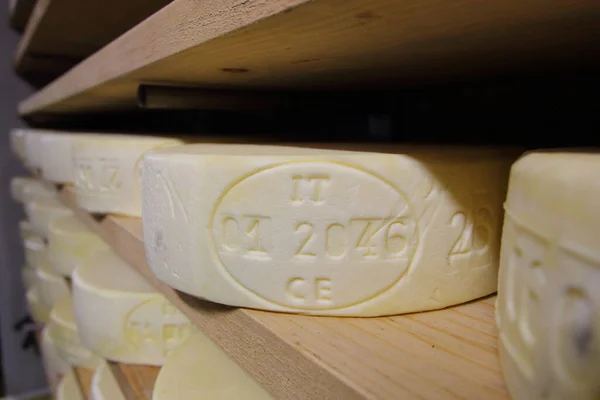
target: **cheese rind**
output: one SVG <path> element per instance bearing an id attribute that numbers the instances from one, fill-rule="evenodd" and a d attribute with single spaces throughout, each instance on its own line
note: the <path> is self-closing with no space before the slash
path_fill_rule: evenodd
<path id="1" fill-rule="evenodd" d="M 190 400 L 197 399 L 200 394 L 202 398 L 214 400 L 235 400 L 239 399 L 252 400 L 265 400 L 273 398 L 268 392 L 231 359 L 216 345 L 201 332 L 195 329 L 193 333 L 179 348 L 175 349 L 159 372 L 153 391 L 153 400 Z"/>
<path id="2" fill-rule="evenodd" d="M 37 281 L 36 269 L 27 265 L 22 266 L 22 278 L 23 286 L 26 290 L 26 291 L 30 289 L 35 285 Z"/>
<path id="3" fill-rule="evenodd" d="M 61 217 L 73 215 L 73 211 L 61 204 L 58 200 L 41 199 L 28 202 L 25 206 L 25 210 L 29 220 L 37 234 L 44 238 L 48 238 L 50 224 L 53 220 Z"/>
<path id="4" fill-rule="evenodd" d="M 499 329 L 499 350 L 502 369 L 509 391 L 515 400 L 567 399 L 596 400 L 600 391 L 600 276 L 600 254 L 598 243 L 600 232 L 600 215 L 597 204 L 600 199 L 600 187 L 597 183 L 600 175 L 600 153 L 580 151 L 563 151 L 543 152 L 528 153 L 514 164 L 511 171 L 502 241 L 501 262 L 496 318 Z"/>
<path id="5" fill-rule="evenodd" d="M 27 161 L 26 160 L 26 144 L 25 142 L 26 130 L 22 129 L 12 129 L 10 135 L 10 144 L 12 152 L 23 162 Z"/>
<path id="6" fill-rule="evenodd" d="M 40 181 L 31 177 L 19 177 L 21 176 L 11 178 L 11 195 L 14 200 L 23 203 L 36 200 L 45 199 L 56 199 L 56 190 L 44 184 Z"/>
<path id="7" fill-rule="evenodd" d="M 112 373 L 110 367 L 107 362 L 103 360 L 96 369 L 92 378 L 90 393 L 90 400 L 125 400 L 125 398 L 116 379 Z"/>
<path id="8" fill-rule="evenodd" d="M 50 223 L 48 241 L 48 248 L 47 252 L 49 261 L 55 271 L 64 276 L 70 276 L 76 267 L 97 251 L 107 248 L 107 244 L 97 235 L 91 231 L 73 215 L 65 217 L 57 218 Z"/>
<path id="9" fill-rule="evenodd" d="M 74 372 L 71 368 L 64 376 L 60 382 L 57 387 L 56 396 L 57 400 L 85 400 L 85 398 L 81 391 L 80 387 Z"/>
<path id="10" fill-rule="evenodd" d="M 54 306 L 50 313 L 49 334 L 54 341 L 57 347 L 59 355 L 64 359 L 68 361 L 70 365 L 92 369 L 96 368 L 101 359 L 89 349 L 82 345 L 79 338 L 78 331 L 73 312 L 73 305 L 71 297 L 67 296 L 58 301 Z"/>
<path id="11" fill-rule="evenodd" d="M 28 238 L 37 236 L 34 229 L 32 225 L 29 221 L 25 220 L 21 220 L 19 223 L 19 228 L 21 237 L 23 241 L 26 241 Z"/>
<path id="12" fill-rule="evenodd" d="M 55 342 L 49 334 L 48 327 L 44 327 L 42 330 L 40 347 L 44 369 L 48 378 L 50 386 L 54 393 L 58 384 L 64 375 L 70 371 L 70 366 L 66 360 L 59 355 Z"/>
<path id="13" fill-rule="evenodd" d="M 37 265 L 35 271 L 37 276 L 39 300 L 46 308 L 51 308 L 60 300 L 70 295 L 69 287 L 65 279 L 52 270 L 47 260 L 44 260 Z"/>
<path id="14" fill-rule="evenodd" d="M 188 319 L 165 299 L 163 295 L 157 292 L 127 264 L 116 256 L 110 249 L 97 253 L 74 271 L 72 278 L 75 313 L 82 343 L 106 359 L 131 364 L 162 365 L 167 354 L 181 343 L 189 334 L 191 327 Z"/>
<path id="15" fill-rule="evenodd" d="M 141 216 L 140 162 L 143 154 L 151 149 L 182 144 L 181 140 L 172 138 L 126 135 L 88 135 L 76 138 L 73 146 L 73 161 L 75 170 L 76 196 L 78 205 L 87 211 L 99 213 L 112 213 L 133 216 Z"/>
<path id="16" fill-rule="evenodd" d="M 25 136 L 25 164 L 29 167 L 38 170 L 41 166 L 41 157 L 43 150 L 41 146 L 41 138 L 45 131 L 35 130 L 26 130 L 24 134 Z"/>
<path id="17" fill-rule="evenodd" d="M 74 183 L 74 169 L 72 161 L 72 146 L 75 139 L 85 135 L 81 134 L 54 132 L 47 132 L 39 138 L 40 145 L 44 150 L 40 156 L 40 164 L 42 176 L 48 181 L 58 183 Z"/>
<path id="18" fill-rule="evenodd" d="M 31 236 L 24 240 L 24 253 L 26 262 L 30 267 L 37 268 L 40 264 L 46 260 L 47 256 L 47 249 L 44 240 L 38 236 Z"/>
<path id="19" fill-rule="evenodd" d="M 327 150 L 286 147 L 237 145 L 187 145 L 149 152 L 144 158 L 143 179 L 143 220 L 146 252 L 150 267 L 157 277 L 178 290 L 219 303 L 261 309 L 324 315 L 377 316 L 442 308 L 486 295 L 496 291 L 502 205 L 512 154 L 484 149 L 444 151 L 414 148 L 402 154 Z"/>
<path id="20" fill-rule="evenodd" d="M 47 323 L 49 320 L 49 316 L 51 309 L 47 307 L 40 301 L 39 296 L 39 292 L 37 282 L 31 287 L 27 290 L 26 295 L 27 306 L 33 320 L 39 323 Z"/>

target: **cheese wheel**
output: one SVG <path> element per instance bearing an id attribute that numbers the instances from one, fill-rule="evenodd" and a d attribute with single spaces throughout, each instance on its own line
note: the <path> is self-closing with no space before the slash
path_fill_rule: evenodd
<path id="1" fill-rule="evenodd" d="M 490 294 L 496 290 L 502 207 L 512 155 L 503 152 L 481 149 L 432 150 L 427 148 L 399 149 L 381 149 L 377 152 L 340 151 L 287 147 L 240 145 L 204 145 L 200 144 L 151 151 L 144 158 L 143 181 L 143 221 L 146 252 L 150 267 L 158 278 L 177 289 L 218 303 L 269 310 L 327 315 L 370 316 L 395 314 L 441 308 Z"/>
<path id="2" fill-rule="evenodd" d="M 191 328 L 188 319 L 168 302 L 162 294 L 158 293 L 131 267 L 115 255 L 112 250 L 108 249 L 97 253 L 74 271 L 72 279 L 75 313 L 82 343 L 106 359 L 131 364 L 162 365 L 167 354 L 188 336 Z"/>
<path id="3" fill-rule="evenodd" d="M 54 306 L 50 313 L 49 334 L 55 342 L 60 356 L 69 362 L 70 365 L 92 369 L 96 368 L 101 359 L 90 350 L 82 345 L 79 339 L 78 331 L 73 312 L 73 305 L 70 295 L 58 301 Z"/>
<path id="4" fill-rule="evenodd" d="M 73 211 L 61 204 L 58 200 L 40 199 L 41 200 L 36 200 L 26 203 L 25 208 L 26 213 L 36 233 L 42 237 L 47 238 L 49 234 L 49 225 L 54 219 L 66 216 L 73 215 Z"/>
<path id="5" fill-rule="evenodd" d="M 32 177 L 13 177 L 11 181 L 11 196 L 16 201 L 24 203 L 35 200 L 44 199 L 52 199 L 56 198 L 56 191 L 55 189 Z"/>
<path id="6" fill-rule="evenodd" d="M 42 146 L 41 141 L 42 136 L 48 131 L 27 129 L 24 134 L 25 136 L 25 165 L 37 171 L 41 168 L 41 161 L 42 155 L 45 150 Z"/>
<path id="7" fill-rule="evenodd" d="M 53 393 L 55 392 L 58 384 L 64 375 L 68 373 L 70 369 L 68 362 L 59 355 L 58 350 L 54 341 L 50 335 L 47 326 L 42 330 L 40 347 L 44 369 Z"/>
<path id="8" fill-rule="evenodd" d="M 116 379 L 111 371 L 110 367 L 106 361 L 102 361 L 96 369 L 92 378 L 90 393 L 90 400 L 125 400 L 125 398 Z"/>
<path id="9" fill-rule="evenodd" d="M 34 231 L 33 226 L 28 220 L 21 220 L 19 223 L 19 228 L 21 237 L 23 241 L 26 241 L 28 238 L 37 236 Z"/>
<path id="10" fill-rule="evenodd" d="M 31 267 L 37 268 L 40 263 L 44 262 L 47 258 L 47 249 L 43 239 L 37 236 L 32 236 L 24 240 L 24 251 L 26 263 Z"/>
<path id="11" fill-rule="evenodd" d="M 35 322 L 41 323 L 45 323 L 49 321 L 49 316 L 51 309 L 47 307 L 40 301 L 39 296 L 39 291 L 38 286 L 36 281 L 32 287 L 27 290 L 26 295 L 27 306 L 32 318 Z"/>
<path id="12" fill-rule="evenodd" d="M 25 142 L 26 130 L 22 129 L 12 129 L 10 135 L 10 144 L 12 152 L 23 162 L 27 161 L 26 160 L 26 151 Z"/>
<path id="13" fill-rule="evenodd" d="M 268 392 L 231 359 L 216 345 L 201 332 L 194 328 L 194 333 L 179 347 L 173 351 L 160 371 L 154 386 L 153 395 L 153 400 L 192 400 L 199 399 L 224 400 L 264 400 L 273 398 Z"/>
<path id="14" fill-rule="evenodd" d="M 85 398 L 81 391 L 80 387 L 74 372 L 71 368 L 65 375 L 58 385 L 57 387 L 56 396 L 57 400 L 85 400 Z"/>
<path id="15" fill-rule="evenodd" d="M 70 295 L 69 287 L 66 280 L 51 269 L 50 265 L 46 259 L 38 264 L 35 270 L 38 284 L 38 293 L 40 302 L 50 309 L 60 300 Z"/>
<path id="16" fill-rule="evenodd" d="M 75 169 L 76 199 L 80 207 L 88 211 L 98 213 L 111 213 L 135 216 L 141 216 L 141 200 L 140 167 L 142 156 L 146 151 L 156 148 L 177 145 L 183 143 L 180 139 L 157 137 L 125 135 L 87 135 L 76 139 L 73 146 L 73 160 Z"/>
<path id="17" fill-rule="evenodd" d="M 554 151 L 529 153 L 514 164 L 511 171 L 509 188 L 505 207 L 506 213 L 502 241 L 500 277 L 496 316 L 499 329 L 501 365 L 509 391 L 515 400 L 562 399 L 597 400 L 600 393 L 600 214 L 597 209 L 600 196 L 600 153 Z"/>
<path id="18" fill-rule="evenodd" d="M 53 269 L 60 274 L 66 276 L 71 276 L 73 270 L 96 251 L 107 248 L 106 243 L 97 235 L 91 231 L 73 215 L 65 217 L 57 218 L 50 223 L 48 241 L 48 258 Z"/>
<path id="19" fill-rule="evenodd" d="M 74 140 L 85 135 L 79 134 L 59 132 L 48 132 L 40 136 L 40 146 L 45 150 L 41 154 L 40 166 L 42 175 L 47 181 L 58 183 L 74 183 L 74 169 L 72 161 L 72 148 Z"/>
<path id="20" fill-rule="evenodd" d="M 37 277 L 35 268 L 25 265 L 22 268 L 22 279 L 24 288 L 27 290 L 31 289 L 36 283 L 37 281 Z"/>

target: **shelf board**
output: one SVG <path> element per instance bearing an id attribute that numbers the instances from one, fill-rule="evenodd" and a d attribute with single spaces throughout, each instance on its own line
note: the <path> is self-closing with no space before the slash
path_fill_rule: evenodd
<path id="1" fill-rule="evenodd" d="M 11 27 L 19 32 L 22 32 L 26 25 L 31 15 L 36 2 L 36 0 L 9 0 L 9 22 Z"/>
<path id="2" fill-rule="evenodd" d="M 302 90 L 323 89 L 360 89 L 367 86 L 388 88 L 391 84 L 454 79 L 532 69 L 545 72 L 557 68 L 589 63 L 598 58 L 596 51 L 600 34 L 600 3 L 596 0 L 495 0 L 423 1 L 389 0 L 234 0 L 211 1 L 176 0 L 84 61 L 39 92 L 22 102 L 19 109 L 21 114 L 88 112 L 113 109 L 127 110 L 137 108 L 137 88 L 144 82 L 218 89 Z"/>
<path id="3" fill-rule="evenodd" d="M 15 69 L 23 77 L 37 85 L 45 84 L 65 72 L 73 66 L 134 26 L 170 2 L 172 0 L 109 0 L 92 2 L 71 0 L 37 0 L 36 4 L 17 49 L 15 57 Z M 27 1 L 19 0 L 19 4 Z"/>
<path id="4" fill-rule="evenodd" d="M 396 399 L 400 398 L 445 399 L 464 398 L 509 399 L 501 374 L 497 350 L 497 332 L 494 319 L 494 296 L 444 310 L 390 317 L 372 318 L 329 318 L 294 315 L 228 307 L 200 300 L 172 289 L 154 277 L 147 265 L 144 248 L 141 219 L 115 216 L 94 217 L 77 206 L 73 188 L 68 187 L 62 190 L 60 198 L 88 226 L 103 237 L 120 256 L 129 263 L 160 291 L 198 327 L 278 399 Z"/>
<path id="5" fill-rule="evenodd" d="M 153 387 L 159 372 L 161 368 L 153 366 L 134 365 L 109 362 L 110 368 L 118 383 L 125 398 L 129 400 L 151 400 Z M 94 371 L 86 368 L 76 367 L 74 371 L 85 399 L 91 399 L 90 391 L 92 379 Z"/>

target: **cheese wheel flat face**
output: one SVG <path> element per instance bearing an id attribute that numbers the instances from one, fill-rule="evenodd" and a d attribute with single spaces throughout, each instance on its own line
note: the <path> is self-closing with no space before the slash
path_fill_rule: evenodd
<path id="1" fill-rule="evenodd" d="M 106 359 L 131 364 L 162 365 L 167 355 L 190 335 L 191 326 L 188 319 L 168 302 L 162 294 L 158 293 L 131 267 L 120 259 L 109 249 L 97 253 L 74 271 L 72 279 L 75 313 L 82 343 Z"/>
<path id="2" fill-rule="evenodd" d="M 262 400 L 273 399 L 270 394 L 232 360 L 217 346 L 201 332 L 194 328 L 194 333 L 178 348 L 173 351 L 160 371 L 153 390 L 153 400 L 192 400 L 204 398 L 214 400 Z"/>
<path id="3" fill-rule="evenodd" d="M 78 331 L 73 312 L 73 305 L 70 295 L 62 299 L 55 304 L 50 313 L 49 334 L 56 345 L 59 355 L 64 359 L 68 361 L 70 365 L 92 369 L 96 368 L 101 359 L 90 350 L 82 345 L 79 338 Z"/>
<path id="4" fill-rule="evenodd" d="M 101 237 L 91 231 L 73 215 L 65 217 L 57 218 L 50 223 L 48 241 L 48 259 L 53 269 L 60 274 L 64 276 L 71 276 L 74 269 L 97 251 L 108 248 L 106 244 Z"/>
<path id="5" fill-rule="evenodd" d="M 26 150 L 25 145 L 26 130 L 22 129 L 12 129 L 10 135 L 10 144 L 12 152 L 24 163 L 26 159 Z"/>
<path id="6" fill-rule="evenodd" d="M 178 139 L 157 137 L 126 135 L 88 135 L 78 138 L 74 143 L 73 150 L 73 159 L 75 170 L 76 198 L 79 206 L 88 211 L 98 213 L 110 213 L 134 216 L 141 216 L 141 198 L 140 165 L 143 154 L 149 150 L 157 148 L 177 145 L 183 142 Z"/>
<path id="7" fill-rule="evenodd" d="M 115 377 L 114 376 L 107 362 L 103 360 L 96 369 L 92 378 L 90 393 L 90 400 L 126 400 Z"/>
<path id="8" fill-rule="evenodd" d="M 47 248 L 45 243 L 43 239 L 38 236 L 31 236 L 24 240 L 24 252 L 26 263 L 31 267 L 36 268 L 43 262 L 47 261 Z"/>
<path id="9" fill-rule="evenodd" d="M 37 281 L 26 293 L 27 306 L 32 318 L 35 322 L 42 323 L 47 323 L 49 320 L 49 316 L 51 309 L 44 305 L 39 298 Z"/>
<path id="10" fill-rule="evenodd" d="M 73 211 L 63 205 L 57 200 L 50 200 L 47 199 L 43 200 L 37 200 L 26 203 L 25 208 L 26 213 L 36 233 L 40 236 L 46 239 L 49 235 L 49 227 L 51 222 L 55 219 L 66 216 L 74 215 Z"/>
<path id="11" fill-rule="evenodd" d="M 506 213 L 503 232 L 499 289 L 496 313 L 500 342 L 499 348 L 503 373 L 510 392 L 515 400 L 562 399 L 596 400 L 600 393 L 600 217 L 598 205 L 600 197 L 600 153 L 554 151 L 529 153 L 514 164 L 511 171 L 509 189 L 505 205 Z"/>
<path id="12" fill-rule="evenodd" d="M 502 207 L 512 155 L 482 149 L 445 151 L 413 149 L 405 153 L 386 153 L 322 150 L 290 147 L 235 145 L 189 145 L 153 151 L 145 155 L 143 175 L 145 247 L 150 267 L 158 278 L 181 291 L 222 304 L 270 310 L 327 315 L 370 316 L 394 314 L 442 308 L 490 294 L 496 290 Z"/>
<path id="13" fill-rule="evenodd" d="M 60 382 L 57 387 L 56 396 L 57 400 L 85 400 L 85 398 L 81 391 L 80 387 L 74 372 L 71 368 L 70 370 L 63 378 Z"/>
<path id="14" fill-rule="evenodd" d="M 56 199 L 56 190 L 44 184 L 40 181 L 31 177 L 15 177 L 11 179 L 11 195 L 14 200 L 23 203 L 36 200 L 45 199 Z"/>
<path id="15" fill-rule="evenodd" d="M 67 282 L 63 277 L 52 270 L 48 262 L 44 261 L 37 265 L 35 270 L 37 278 L 38 286 L 39 299 L 46 307 L 51 308 L 60 300 L 70 295 L 70 291 Z"/>
<path id="16" fill-rule="evenodd" d="M 47 181 L 58 183 L 74 183 L 74 169 L 72 161 L 72 148 L 75 138 L 83 136 L 83 134 L 79 134 L 55 132 L 48 132 L 40 136 L 40 146 L 45 150 L 41 152 L 40 159 L 40 166 L 42 175 Z"/>
<path id="17" fill-rule="evenodd" d="M 70 366 L 67 361 L 60 356 L 57 348 L 52 338 L 49 334 L 49 330 L 46 326 L 42 331 L 40 348 L 45 372 L 49 380 L 49 383 L 53 392 L 55 392 L 58 384 L 64 375 L 70 371 Z"/>

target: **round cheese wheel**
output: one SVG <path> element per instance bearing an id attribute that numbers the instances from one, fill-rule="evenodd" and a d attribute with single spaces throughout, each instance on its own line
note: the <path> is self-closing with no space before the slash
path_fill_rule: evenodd
<path id="1" fill-rule="evenodd" d="M 214 400 L 261 400 L 272 399 L 271 395 L 230 358 L 216 345 L 201 332 L 195 329 L 193 334 L 179 347 L 173 351 L 160 371 L 153 390 L 153 400 L 192 400 L 204 398 Z"/>
<path id="2" fill-rule="evenodd" d="M 25 142 L 26 130 L 22 129 L 12 129 L 10 135 L 10 144 L 12 152 L 23 162 L 27 161 L 26 160 L 26 153 Z"/>
<path id="3" fill-rule="evenodd" d="M 70 295 L 69 287 L 65 278 L 53 271 L 46 259 L 37 266 L 35 270 L 37 278 L 39 301 L 48 308 L 52 308 L 58 301 Z"/>
<path id="4" fill-rule="evenodd" d="M 376 148 L 369 152 L 269 146 L 196 144 L 151 151 L 144 157 L 143 180 L 143 221 L 146 253 L 151 270 L 160 279 L 178 290 L 222 304 L 269 310 L 323 315 L 368 316 L 387 315 L 443 308 L 496 292 L 502 211 L 512 153 L 482 149 Z"/>
<path id="5" fill-rule="evenodd" d="M 107 362 L 103 360 L 96 369 L 92 378 L 90 393 L 90 400 L 126 400 Z"/>
<path id="6" fill-rule="evenodd" d="M 26 213 L 36 233 L 42 237 L 47 238 L 49 234 L 49 225 L 54 219 L 66 216 L 73 215 L 73 211 L 61 204 L 58 200 L 40 199 L 41 200 L 36 200 L 26 203 L 25 208 Z"/>
<path id="7" fill-rule="evenodd" d="M 53 188 L 32 177 L 14 177 L 11 181 L 11 195 L 14 200 L 23 203 L 35 200 L 44 199 L 56 199 L 56 190 Z"/>
<path id="8" fill-rule="evenodd" d="M 37 236 L 34 231 L 33 226 L 28 220 L 23 220 L 19 222 L 19 228 L 21 237 L 23 241 L 25 241 L 29 238 L 35 236 Z"/>
<path id="9" fill-rule="evenodd" d="M 51 310 L 48 329 L 50 335 L 57 347 L 59 355 L 64 359 L 68 361 L 70 365 L 92 369 L 96 368 L 101 359 L 90 350 L 82 345 L 79 339 L 78 331 L 73 312 L 73 305 L 70 295 L 58 301 Z"/>
<path id="10" fill-rule="evenodd" d="M 72 215 L 55 219 L 50 223 L 48 241 L 48 259 L 54 270 L 64 276 L 71 276 L 73 270 L 94 253 L 99 250 L 107 248 L 107 246 L 103 239 L 91 231 L 75 216 Z"/>
<path id="11" fill-rule="evenodd" d="M 168 302 L 162 294 L 158 293 L 131 267 L 115 255 L 111 250 L 107 249 L 96 253 L 73 272 L 72 278 L 75 313 L 82 343 L 106 359 L 131 364 L 162 365 L 167 354 L 188 336 L 191 328 L 188 319 Z"/>
<path id="12" fill-rule="evenodd" d="M 523 157 L 512 166 L 505 212 L 496 318 L 499 329 L 499 349 L 502 368 L 509 391 L 515 400 L 569 399 L 597 400 L 600 392 L 600 215 L 598 205 L 600 198 L 600 154 L 596 152 L 558 150 L 549 152 L 532 152 Z"/>
<path id="13" fill-rule="evenodd" d="M 184 142 L 178 139 L 160 137 L 125 135 L 90 135 L 80 136 L 73 143 L 73 160 L 75 171 L 76 197 L 78 205 L 85 210 L 96 213 L 110 213 L 134 216 L 141 216 L 141 195 L 140 174 L 141 160 L 144 153 L 155 148 L 178 145 Z"/>
<path id="14" fill-rule="evenodd" d="M 26 295 L 27 306 L 32 318 L 35 322 L 41 323 L 45 323 L 49 321 L 49 316 L 51 309 L 46 306 L 40 301 L 39 296 L 39 291 L 38 286 L 36 281 L 32 287 L 27 290 Z"/>
<path id="15" fill-rule="evenodd" d="M 36 269 L 27 265 L 22 266 L 22 279 L 24 288 L 27 290 L 31 289 L 37 281 Z"/>
<path id="16" fill-rule="evenodd" d="M 72 148 L 74 140 L 78 137 L 85 136 L 83 134 L 56 132 L 47 132 L 40 137 L 39 141 L 41 146 L 45 150 L 41 153 L 40 162 L 41 174 L 47 181 L 58 183 L 74 183 L 74 169 L 72 161 Z"/>
<path id="17" fill-rule="evenodd" d="M 25 260 L 27 264 L 31 267 L 37 268 L 40 263 L 44 262 L 47 258 L 47 248 L 43 239 L 37 236 L 32 236 L 24 240 L 24 248 Z"/>
<path id="18" fill-rule="evenodd" d="M 55 343 L 50 335 L 47 326 L 42 330 L 40 347 L 44 368 L 50 385 L 53 392 L 55 392 L 58 384 L 64 375 L 70 371 L 70 366 L 67 361 L 60 356 Z"/>
<path id="19" fill-rule="evenodd" d="M 56 394 L 57 400 L 85 400 L 85 398 L 81 391 L 80 387 L 74 372 L 71 368 L 61 380 L 57 387 Z"/>
<path id="20" fill-rule="evenodd" d="M 37 171 L 41 168 L 41 163 L 42 155 L 45 150 L 42 146 L 41 139 L 42 137 L 47 131 L 31 129 L 27 129 L 24 133 L 25 139 L 25 165 Z"/>

